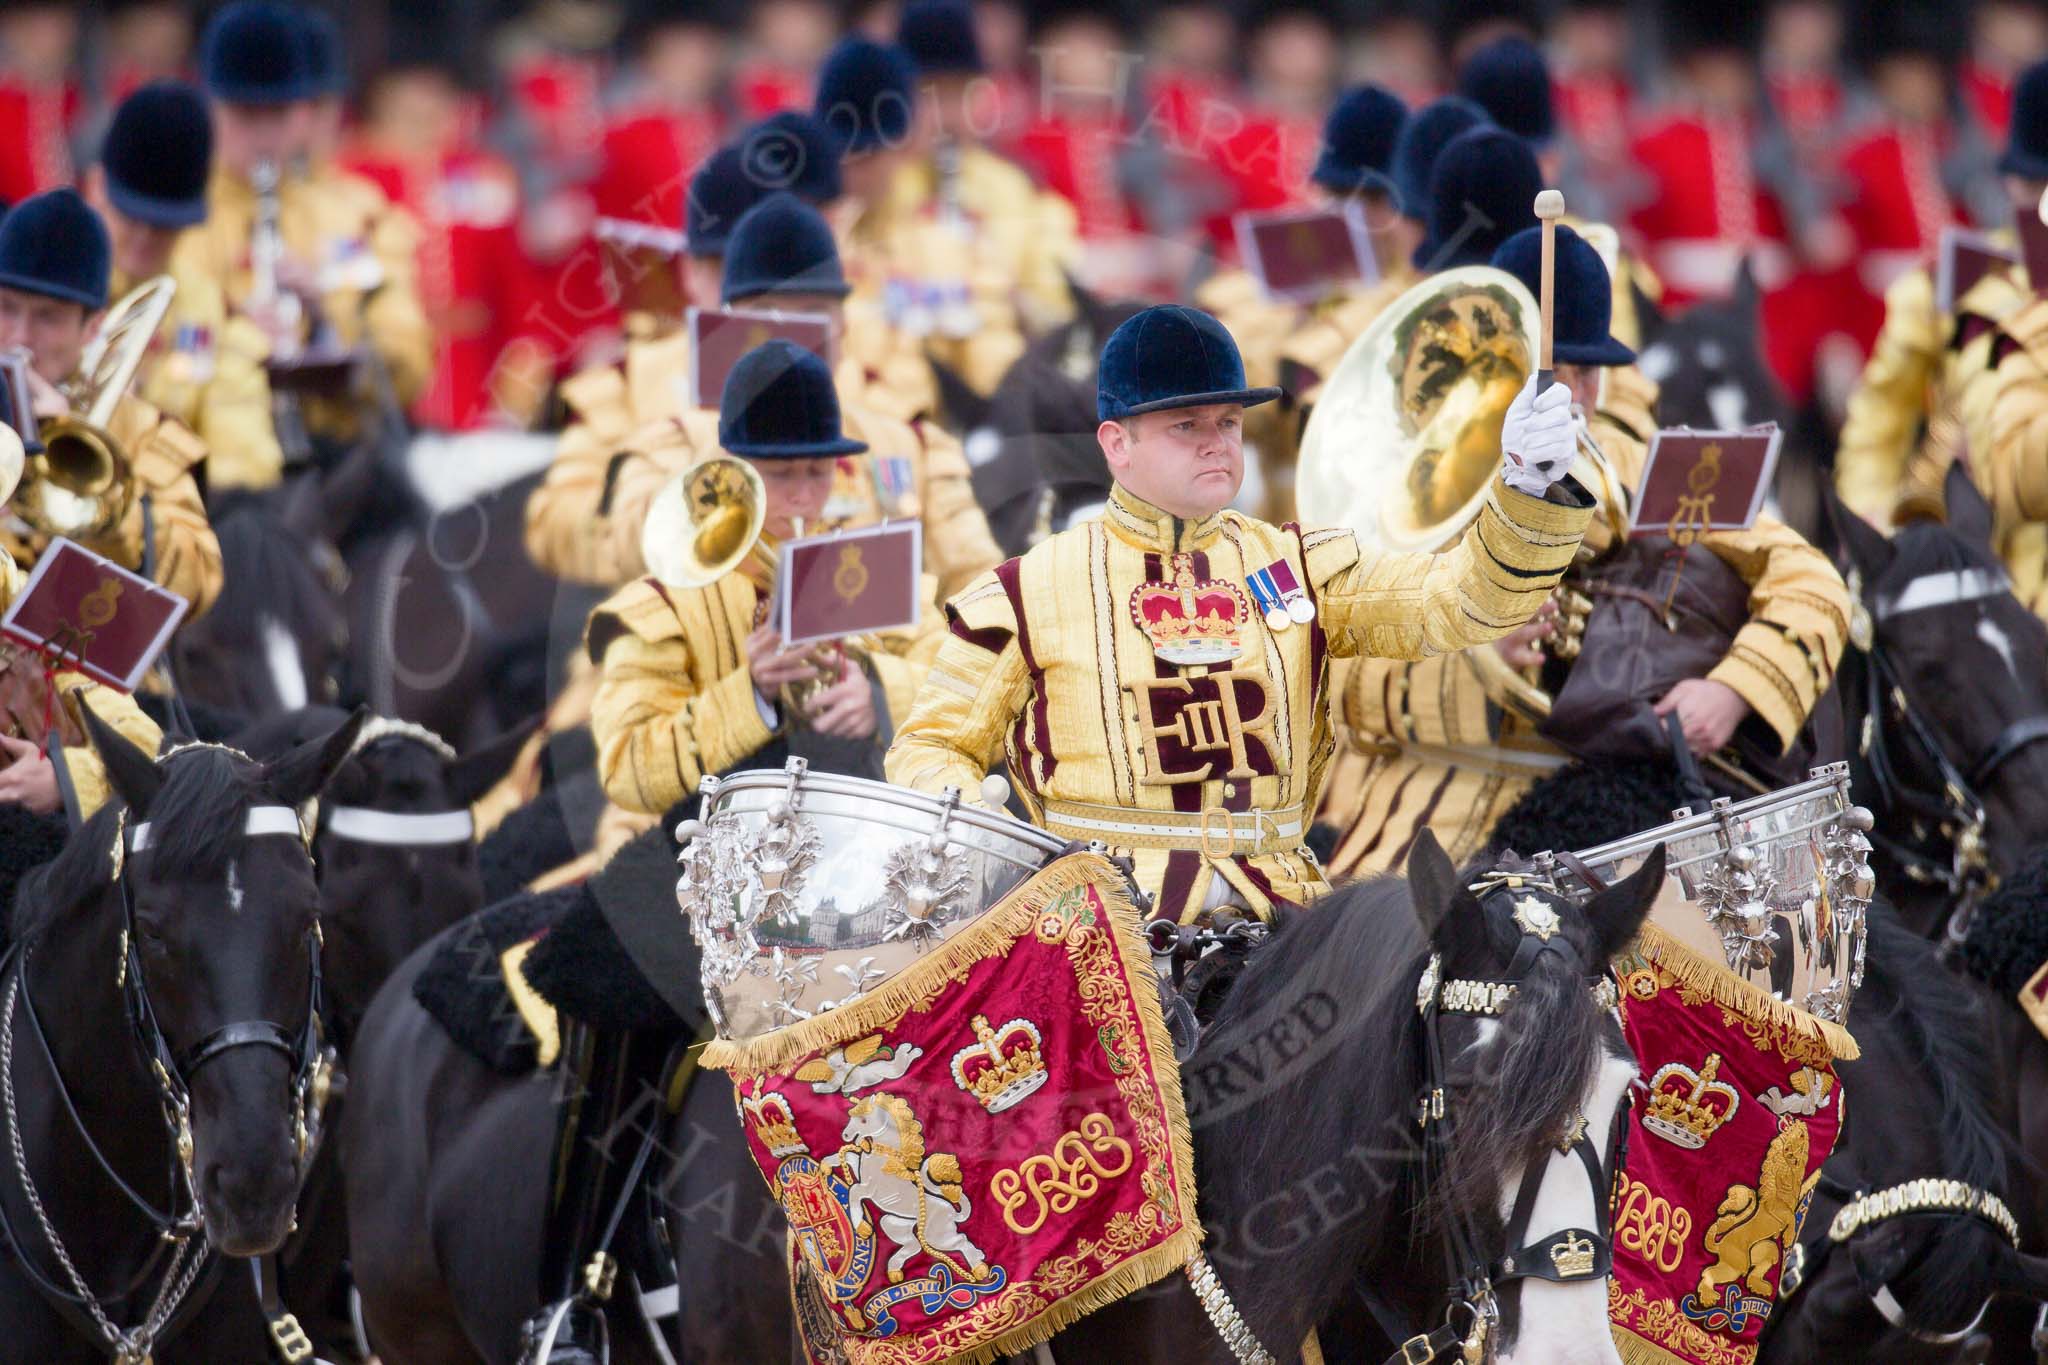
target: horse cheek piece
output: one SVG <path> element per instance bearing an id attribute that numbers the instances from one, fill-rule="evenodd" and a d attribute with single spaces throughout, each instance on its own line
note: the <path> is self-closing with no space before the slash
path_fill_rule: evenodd
<path id="1" fill-rule="evenodd" d="M 304 934 L 307 980 L 303 1014 L 287 1025 L 265 1016 L 206 1026 L 212 1021 L 180 1019 L 167 1029 L 165 1011 L 152 991 L 140 949 L 137 910 L 139 859 L 152 846 L 149 806 L 163 783 L 163 768 L 89 716 L 89 728 L 114 786 L 128 805 L 115 858 L 123 918 L 122 959 L 117 971 L 135 1041 L 160 1090 L 166 1127 L 172 1132 L 192 1205 L 189 1218 L 217 1250 L 232 1255 L 263 1254 L 288 1233 L 293 1220 L 291 1207 L 317 1141 L 331 1067 L 321 1028 L 321 944 L 317 917 Z M 297 821 L 297 808 L 315 795 L 346 756 L 364 717 L 359 712 L 330 735 L 287 754 L 264 769 L 260 786 L 277 804 L 253 804 L 242 837 L 290 835 L 293 843 L 279 846 L 290 861 L 308 860 L 303 875 L 311 885 L 311 868 Z M 280 1169 L 274 1145 L 244 1136 L 268 1127 L 243 1111 L 254 1099 L 240 1076 L 209 1085 L 205 1073 L 246 1048 L 275 1053 L 286 1062 L 289 1161 Z M 230 865 L 225 888 L 230 914 L 245 914 L 238 903 L 244 895 L 263 895 L 265 879 L 250 875 L 243 887 L 239 859 Z M 174 1041 L 174 1033 L 198 1036 Z"/>
<path id="2" fill-rule="evenodd" d="M 1423 1090 L 1418 1100 L 1424 1193 L 1456 1176 L 1460 1120 L 1442 1022 L 1448 1017 L 1499 1019 L 1542 958 L 1554 954 L 1583 980 L 1600 1012 L 1613 1010 L 1617 994 L 1606 964 L 1633 937 L 1664 879 L 1664 851 L 1659 847 L 1631 877 L 1597 895 L 1583 911 L 1592 933 L 1574 936 L 1565 919 L 1578 913 L 1569 902 L 1523 881 L 1495 881 L 1479 897 L 1460 883 L 1447 855 L 1425 829 L 1411 854 L 1408 870 L 1417 912 L 1433 948 L 1416 990 Z M 1622 1153 L 1595 1150 L 1594 1125 L 1579 1111 L 1563 1132 L 1551 1136 L 1549 1147 L 1579 1160 L 1585 1172 L 1596 1226 L 1554 1229 L 1532 1237 L 1530 1224 L 1552 1164 L 1545 1149 L 1529 1156 L 1511 1205 L 1503 1193 L 1505 1254 L 1494 1259 L 1484 1252 L 1492 1240 L 1468 1213 L 1446 1219 L 1447 1303 L 1444 1325 L 1405 1340 L 1387 1365 L 1422 1365 L 1460 1349 L 1467 1360 L 1491 1358 L 1502 1319 L 1498 1290 L 1532 1278 L 1560 1286 L 1603 1283 L 1612 1269 L 1610 1190 Z M 1454 945 L 1468 946 L 1475 940 L 1489 940 L 1494 961 L 1513 943 L 1505 972 L 1493 979 L 1444 979 L 1444 964 Z M 1627 1131 L 1616 1110 L 1606 1127 L 1617 1143 Z M 1605 1291 L 1598 1296 L 1596 1331 L 1605 1333 Z M 1580 1094 L 1595 1094 L 1597 1067 Z M 1451 960 L 1470 960 L 1469 950 Z"/>

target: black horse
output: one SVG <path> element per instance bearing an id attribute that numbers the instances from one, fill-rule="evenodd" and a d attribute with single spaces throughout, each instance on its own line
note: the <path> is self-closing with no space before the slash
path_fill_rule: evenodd
<path id="1" fill-rule="evenodd" d="M 89 715 L 86 723 L 119 799 L 84 824 L 59 857 L 24 880 L 14 912 L 14 946 L 0 975 L 0 1114 L 18 1158 L 0 1163 L 0 1214 L 10 1255 L 0 1261 L 0 1340 L 13 1361 L 100 1362 L 115 1352 L 116 1333 L 144 1332 L 127 1343 L 165 1363 L 259 1359 L 268 1337 L 248 1266 L 224 1258 L 266 1256 L 283 1242 L 291 1225 L 307 1139 L 316 1128 L 318 892 L 295 810 L 317 795 L 354 740 L 356 720 L 265 765 L 226 748 L 191 744 L 154 760 Z"/>
<path id="2" fill-rule="evenodd" d="M 1915 523 L 1888 539 L 1830 498 L 1852 588 L 1870 626 L 1869 645 L 1849 648 L 1835 678 L 1845 704 L 1857 794 L 1877 815 L 1875 866 L 1884 892 L 1915 930 L 1933 934 L 1951 919 L 1966 923 L 1968 908 L 1988 880 L 2010 874 L 2026 852 L 2048 839 L 2048 700 L 2048 627 L 2012 594 L 2004 571 L 1990 547 L 1991 511 L 1963 470 L 1954 469 L 1946 482 L 1948 524 Z"/>
<path id="3" fill-rule="evenodd" d="M 501 774 L 526 736 L 516 731 L 461 759 L 438 737 L 417 727 L 371 717 L 328 784 L 316 816 L 312 843 L 320 891 L 325 1025 L 346 1069 L 348 1044 L 375 990 L 405 956 L 442 929 L 482 907 L 484 893 L 468 807 Z M 356 1347 L 346 1266 L 347 1230 L 339 1164 L 330 1143 L 315 1155 L 299 1203 L 298 1226 L 277 1259 L 285 1299 L 321 1353 L 331 1356 Z M 345 715 L 333 708 L 311 707 L 260 723 L 237 738 L 239 746 L 259 758 L 274 756 L 334 727 Z"/>

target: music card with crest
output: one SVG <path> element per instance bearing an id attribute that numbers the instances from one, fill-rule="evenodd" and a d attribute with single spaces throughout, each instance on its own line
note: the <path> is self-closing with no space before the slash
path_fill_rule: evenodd
<path id="1" fill-rule="evenodd" d="M 1628 534 L 1631 539 L 1695 535 L 1703 532 L 1745 530 L 1755 524 L 1771 487 L 1783 434 L 1774 422 L 1738 431 L 1704 431 L 1687 428 L 1659 430 L 1652 438 L 1634 503 Z"/>
<path id="2" fill-rule="evenodd" d="M 911 520 L 787 541 L 780 546 L 774 619 L 786 645 L 797 645 L 915 627 L 921 616 L 922 522 Z"/>
<path id="3" fill-rule="evenodd" d="M 1376 281 L 1378 272 L 1363 207 L 1354 201 L 1324 209 L 1237 214 L 1233 220 L 1242 259 L 1268 296 L 1299 303 L 1314 303 L 1339 290 Z"/>
<path id="4" fill-rule="evenodd" d="M 1942 228 L 1937 258 L 1935 286 L 1937 312 L 1944 316 L 1954 314 L 1958 301 L 1986 276 L 2008 270 L 2020 260 L 2019 253 L 2013 248 L 2001 244 L 1985 233 L 1952 225 Z"/>
<path id="5" fill-rule="evenodd" d="M 50 658 L 61 667 L 76 670 L 120 691 L 132 692 L 169 641 L 190 606 L 186 599 L 62 537 L 54 539 L 35 565 L 23 587 L 0 620 L 0 634 Z"/>
<path id="6" fill-rule="evenodd" d="M 836 364 L 832 320 L 824 314 L 726 308 L 706 309 L 688 308 L 685 321 L 689 331 L 689 396 L 692 407 L 718 409 L 726 379 L 742 356 L 770 340 L 786 340 L 814 353 L 830 368 Z"/>

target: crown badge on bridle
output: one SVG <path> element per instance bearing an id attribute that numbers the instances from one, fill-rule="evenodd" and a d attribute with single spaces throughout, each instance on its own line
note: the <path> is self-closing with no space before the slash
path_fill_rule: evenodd
<path id="1" fill-rule="evenodd" d="M 1574 1279 L 1589 1276 L 1593 1273 L 1596 1261 L 1594 1244 L 1576 1230 L 1567 1230 L 1563 1237 L 1549 1247 L 1549 1255 L 1556 1274 L 1562 1279 Z"/>

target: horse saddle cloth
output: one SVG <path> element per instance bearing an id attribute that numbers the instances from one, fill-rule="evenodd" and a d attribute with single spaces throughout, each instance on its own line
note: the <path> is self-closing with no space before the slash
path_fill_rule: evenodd
<path id="1" fill-rule="evenodd" d="M 442 936 L 413 985 L 415 999 L 463 1049 L 500 1074 L 515 1076 L 531 1073 L 541 1062 L 542 1040 L 527 1020 L 532 1004 L 523 1010 L 507 980 L 507 955 L 512 955 L 514 970 L 531 960 L 531 943 L 565 916 L 583 889 L 574 887 L 541 894 L 518 896 L 489 907 L 456 924 Z"/>

